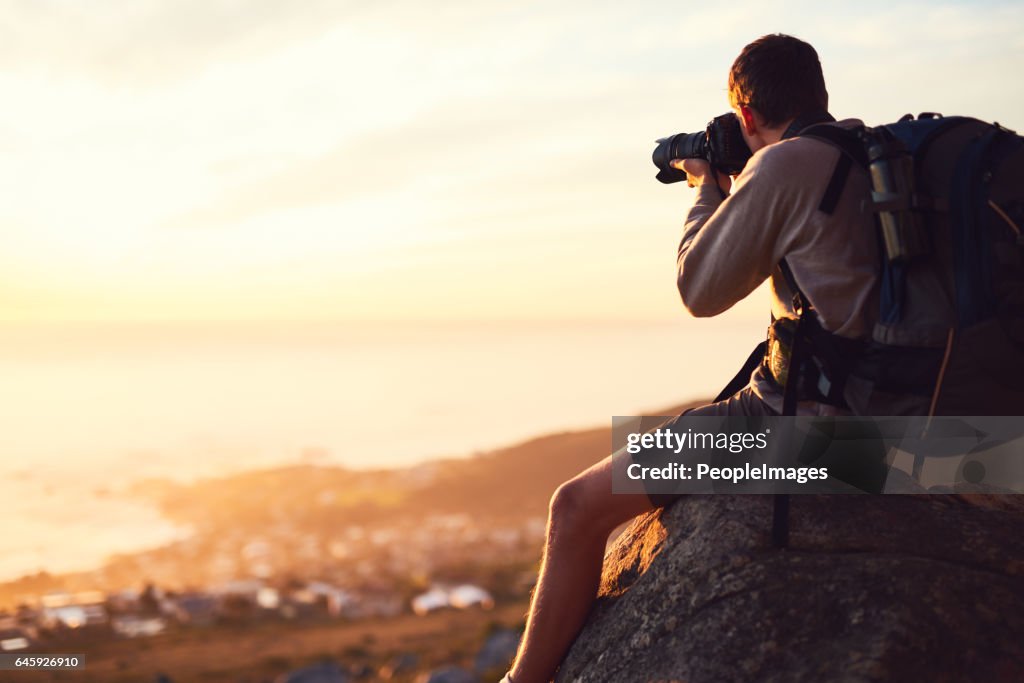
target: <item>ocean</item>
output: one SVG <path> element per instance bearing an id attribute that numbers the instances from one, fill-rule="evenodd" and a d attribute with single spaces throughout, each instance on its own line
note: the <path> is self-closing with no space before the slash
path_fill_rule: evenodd
<path id="1" fill-rule="evenodd" d="M 54 572 L 96 567 L 110 554 L 157 545 L 188 533 L 161 519 L 154 509 L 123 495 L 130 483 L 153 477 L 186 481 L 262 467 L 303 462 L 361 468 L 404 466 L 436 457 L 462 457 L 546 433 L 608 424 L 613 415 L 643 414 L 715 394 L 733 374 L 764 331 L 756 321 L 699 321 L 683 316 L 671 323 L 570 323 L 174 324 L 5 324 L 0 332 L 0 395 L 4 425 L 0 433 L 0 498 L 4 503 L 4 532 L 0 537 L 0 581 L 43 569 Z"/>

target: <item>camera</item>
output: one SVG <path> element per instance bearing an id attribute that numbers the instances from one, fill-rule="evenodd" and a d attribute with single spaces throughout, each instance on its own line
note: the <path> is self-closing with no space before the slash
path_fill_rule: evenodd
<path id="1" fill-rule="evenodd" d="M 686 173 L 669 165 L 673 159 L 697 158 L 708 160 L 714 170 L 729 175 L 736 175 L 742 170 L 750 156 L 751 152 L 742 135 L 739 119 L 731 112 L 716 117 L 709 122 L 705 131 L 694 133 L 681 133 L 657 140 L 657 145 L 652 156 L 653 163 L 659 170 L 656 176 L 657 181 L 668 184 L 687 180 Z"/>

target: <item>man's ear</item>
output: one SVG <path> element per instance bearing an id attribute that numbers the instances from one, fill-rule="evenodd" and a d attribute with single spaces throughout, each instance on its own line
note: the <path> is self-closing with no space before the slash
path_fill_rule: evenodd
<path id="1" fill-rule="evenodd" d="M 748 106 L 740 106 L 739 109 L 738 114 L 743 128 L 748 137 L 752 137 L 758 133 L 759 127 L 753 110 Z"/>

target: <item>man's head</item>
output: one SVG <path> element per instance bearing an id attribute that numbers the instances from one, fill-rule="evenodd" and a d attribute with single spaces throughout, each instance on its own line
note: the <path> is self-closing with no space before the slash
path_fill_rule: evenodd
<path id="1" fill-rule="evenodd" d="M 743 124 L 744 137 L 753 151 L 777 141 L 793 119 L 801 115 L 828 110 L 828 96 L 818 55 L 812 46 L 794 37 L 781 34 L 770 34 L 757 39 L 744 48 L 731 67 L 728 83 L 730 103 Z"/>

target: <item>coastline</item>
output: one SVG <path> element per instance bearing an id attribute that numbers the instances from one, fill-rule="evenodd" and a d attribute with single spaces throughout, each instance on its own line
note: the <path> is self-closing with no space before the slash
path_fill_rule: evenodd
<path id="1" fill-rule="evenodd" d="M 163 479 L 151 479 L 126 488 L 122 493 L 109 493 L 107 504 L 124 505 L 123 511 L 149 509 L 153 515 L 134 518 L 133 523 L 152 532 L 154 517 L 173 531 L 164 539 L 116 551 L 97 563 L 72 571 L 51 569 L 19 574 L 0 581 L 0 605 L 13 606 L 18 595 L 37 595 L 48 590 L 69 590 L 91 588 L 110 590 L 128 587 L 111 584 L 115 576 L 124 576 L 123 566 L 137 564 L 145 565 L 149 558 L 171 556 L 211 529 L 202 529 L 190 516 L 196 513 L 172 501 L 204 496 L 217 489 L 236 488 L 241 491 L 266 477 L 293 478 L 296 488 L 301 487 L 307 471 L 315 473 L 315 479 L 341 478 L 340 495 L 344 496 L 345 485 L 354 490 L 376 487 L 393 495 L 395 489 L 404 489 L 411 496 L 419 495 L 423 487 L 462 491 L 468 495 L 495 477 L 508 477 L 498 472 L 509 468 L 519 470 L 521 475 L 516 490 L 523 499 L 522 515 L 542 515 L 547 498 L 558 482 L 604 456 L 611 441 L 610 421 L 606 426 L 550 432 L 485 451 L 454 457 L 429 459 L 415 465 L 371 470 L 356 470 L 327 463 L 288 463 L 184 483 Z M 690 401 L 651 414 L 673 415 L 702 401 Z M 140 571 L 134 583 L 139 584 L 148 578 Z M 354 519 L 362 525 L 368 522 L 364 519 Z"/>

